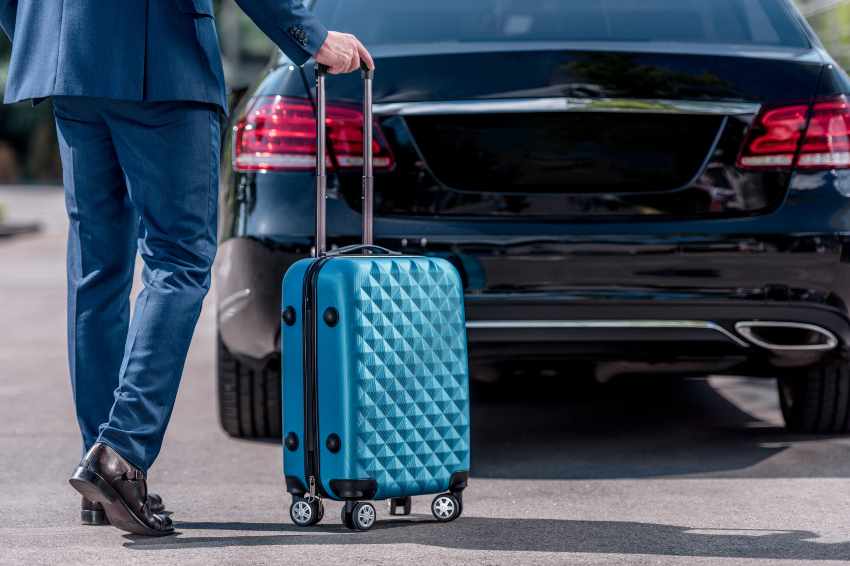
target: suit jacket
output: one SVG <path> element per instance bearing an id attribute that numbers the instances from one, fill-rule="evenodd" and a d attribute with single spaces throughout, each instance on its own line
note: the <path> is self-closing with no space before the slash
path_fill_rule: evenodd
<path id="1" fill-rule="evenodd" d="M 86 96 L 135 101 L 163 101 L 186 100 L 214 103 L 226 109 L 226 92 L 211 0 L 0 0 L 0 25 L 12 41 L 12 54 L 4 101 L 8 103 L 57 95 Z M 297 64 L 301 65 L 319 50 L 328 32 L 299 0 L 236 0 L 249 17 Z"/>

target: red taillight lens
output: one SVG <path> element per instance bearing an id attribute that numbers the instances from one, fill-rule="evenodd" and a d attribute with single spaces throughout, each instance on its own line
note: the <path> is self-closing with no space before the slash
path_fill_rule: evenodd
<path id="1" fill-rule="evenodd" d="M 738 159 L 738 167 L 747 170 L 789 170 L 795 167 L 810 170 L 820 170 L 842 168 L 850 168 L 850 106 L 843 96 L 839 98 L 817 102 L 813 105 L 796 105 L 765 109 L 758 117 L 750 131 Z"/>
<path id="2" fill-rule="evenodd" d="M 765 110 L 758 117 L 750 132 L 748 139 L 738 160 L 739 167 L 743 169 L 764 169 L 789 168 L 793 165 L 801 137 L 805 130 L 809 106 L 798 105 Z"/>
<path id="3" fill-rule="evenodd" d="M 845 97 L 835 100 L 817 103 L 814 105 L 804 141 L 801 149 L 797 167 L 805 169 L 821 169 L 846 168 L 850 167 L 850 107 Z"/>
<path id="4" fill-rule="evenodd" d="M 316 166 L 316 121 L 313 107 L 309 100 L 296 98 L 276 96 L 256 97 L 249 105 L 245 115 L 238 123 L 235 129 L 233 164 L 235 171 L 295 171 L 314 170 Z M 363 115 L 361 110 L 352 106 L 330 103 L 327 107 L 327 127 L 329 150 L 332 150 L 336 163 L 328 157 L 327 168 L 332 171 L 336 164 L 343 169 L 363 167 Z M 379 169 L 390 169 L 393 165 L 393 158 L 379 127 L 375 123 L 373 139 L 374 168 Z"/>

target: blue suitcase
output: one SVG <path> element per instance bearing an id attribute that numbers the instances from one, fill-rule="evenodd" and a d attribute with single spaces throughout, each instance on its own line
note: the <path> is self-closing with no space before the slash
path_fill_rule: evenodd
<path id="1" fill-rule="evenodd" d="M 462 286 L 457 270 L 444 259 L 399 255 L 372 244 L 372 71 L 364 71 L 364 134 L 364 244 L 327 253 L 325 230 L 325 67 L 317 68 L 317 168 L 316 244 L 314 257 L 297 262 L 284 274 L 282 308 L 284 473 L 292 501 L 289 514 L 296 525 L 309 527 L 321 521 L 324 512 L 322 498 L 344 501 L 342 523 L 351 529 L 368 530 L 377 520 L 372 500 L 390 500 L 390 514 L 402 515 L 410 513 L 412 495 L 437 494 L 430 507 L 437 521 L 454 521 L 462 513 L 462 493 L 467 484 L 470 459 L 467 349 Z"/>

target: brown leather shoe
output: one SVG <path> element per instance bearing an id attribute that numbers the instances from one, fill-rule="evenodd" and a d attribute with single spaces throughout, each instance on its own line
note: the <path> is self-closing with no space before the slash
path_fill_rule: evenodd
<path id="1" fill-rule="evenodd" d="M 101 504 L 82 497 L 81 506 L 81 524 L 91 526 L 102 526 L 110 524 Z M 157 493 L 149 493 L 147 497 L 149 506 L 152 513 L 157 514 L 165 513 L 166 511 L 162 498 Z"/>
<path id="2" fill-rule="evenodd" d="M 97 443 L 91 448 L 68 482 L 85 498 L 93 502 L 101 504 L 109 523 L 118 528 L 136 534 L 150 536 L 162 536 L 174 533 L 172 522 L 168 516 L 155 513 L 151 510 L 144 473 L 133 466 L 112 449 L 104 444 Z"/>

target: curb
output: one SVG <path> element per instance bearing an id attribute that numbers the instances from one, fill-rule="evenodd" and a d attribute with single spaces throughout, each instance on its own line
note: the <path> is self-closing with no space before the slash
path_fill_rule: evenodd
<path id="1" fill-rule="evenodd" d="M 37 233 L 37 232 L 41 231 L 42 227 L 40 223 L 17 224 L 4 224 L 0 223 L 0 238 L 6 238 L 20 235 Z"/>

